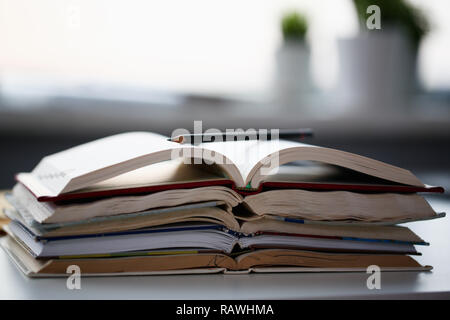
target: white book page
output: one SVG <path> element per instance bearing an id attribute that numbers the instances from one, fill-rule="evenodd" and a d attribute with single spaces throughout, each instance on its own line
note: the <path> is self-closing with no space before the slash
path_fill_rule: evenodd
<path id="1" fill-rule="evenodd" d="M 132 132 L 117 135 L 93 141 L 43 158 L 39 164 L 32 172 L 33 177 L 46 186 L 52 193 L 57 194 L 70 191 L 75 188 L 67 188 L 68 184 L 74 179 L 82 177 L 96 172 L 102 169 L 111 168 L 110 174 L 102 177 L 98 180 L 93 177 L 91 183 L 98 182 L 129 171 L 142 166 L 128 167 L 127 162 L 133 159 L 138 159 L 150 155 L 154 155 L 154 162 L 149 159 L 145 159 L 149 164 L 159 162 L 161 157 L 161 153 L 167 153 L 174 149 L 181 148 L 184 146 L 174 142 L 167 141 L 167 137 L 149 132 Z"/>
<path id="2" fill-rule="evenodd" d="M 418 178 L 409 171 L 383 162 L 355 154 L 334 149 L 305 144 L 297 142 L 282 140 L 252 140 L 254 141 L 226 142 L 221 142 L 207 143 L 200 146 L 206 149 L 210 149 L 223 154 L 233 161 L 242 176 L 243 180 L 238 187 L 245 187 L 250 183 L 251 188 L 258 188 L 260 184 L 272 175 L 281 165 L 296 161 L 306 160 L 319 162 L 347 168 L 370 176 L 379 178 L 398 183 L 414 186 L 423 187 L 424 185 Z"/>
<path id="3" fill-rule="evenodd" d="M 301 143 L 283 140 L 253 140 L 249 141 L 233 141 L 223 142 L 205 143 L 200 145 L 202 148 L 215 151 L 227 156 L 234 164 L 238 169 L 244 181 L 243 186 L 246 186 L 251 180 L 257 168 L 264 164 L 266 170 L 262 170 L 262 175 L 267 171 L 266 175 L 273 174 L 273 170 L 279 167 L 280 163 L 280 157 L 281 151 L 291 148 L 310 148 L 315 146 L 313 146 Z"/>

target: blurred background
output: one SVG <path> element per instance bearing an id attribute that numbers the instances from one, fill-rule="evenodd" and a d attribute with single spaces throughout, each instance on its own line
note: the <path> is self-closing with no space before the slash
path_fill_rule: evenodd
<path id="1" fill-rule="evenodd" d="M 410 169 L 426 183 L 450 187 L 450 2 L 446 0 L 373 0 L 299 0 L 295 1 L 277 0 L 216 1 L 206 0 L 127 1 L 93 0 L 0 0 L 0 189 L 13 186 L 15 172 L 31 170 L 43 156 L 88 141 L 119 132 L 140 130 L 157 132 L 168 135 L 176 128 L 193 129 L 193 120 L 203 120 L 203 128 L 314 128 L 316 136 L 311 143 L 358 153 Z M 376 22 L 367 7 L 374 3 L 380 7 L 380 26 Z"/>

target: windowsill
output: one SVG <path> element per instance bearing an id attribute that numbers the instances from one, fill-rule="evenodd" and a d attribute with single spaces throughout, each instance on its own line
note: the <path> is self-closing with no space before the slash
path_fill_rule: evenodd
<path id="1" fill-rule="evenodd" d="M 112 101 L 96 99 L 56 98 L 30 106 L 23 105 L 0 108 L 0 133 L 16 134 L 28 133 L 88 136 L 107 135 L 117 132 L 143 130 L 170 134 L 173 129 L 182 127 L 192 131 L 194 120 L 203 120 L 203 130 L 210 128 L 288 128 L 309 127 L 314 129 L 317 135 L 338 138 L 352 137 L 377 138 L 449 138 L 450 112 L 448 108 L 438 109 L 434 112 L 428 112 L 424 107 L 416 108 L 398 114 L 374 113 L 370 115 L 360 115 L 356 112 L 335 112 L 331 109 L 317 107 L 315 112 L 300 108 L 291 110 L 275 109 L 266 103 L 219 98 L 190 96 L 185 97 L 174 104 L 148 103 L 141 101 Z"/>

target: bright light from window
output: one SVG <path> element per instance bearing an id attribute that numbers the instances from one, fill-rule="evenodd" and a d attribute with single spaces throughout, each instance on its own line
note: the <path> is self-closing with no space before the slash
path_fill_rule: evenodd
<path id="1" fill-rule="evenodd" d="M 222 1 L 200 0 L 131 1 L 85 0 L 43 0 L 37 1 L 15 0 L 0 0 L 0 75 L 4 77 L 12 74 L 43 75 L 83 83 L 109 83 L 144 86 L 160 89 L 215 93 L 241 93 L 262 92 L 271 85 L 275 61 L 275 53 L 280 43 L 279 18 L 286 9 L 295 8 L 305 11 L 311 22 L 309 38 L 312 45 L 313 76 L 320 88 L 327 89 L 334 86 L 338 74 L 336 41 L 338 37 L 347 37 L 355 35 L 358 27 L 350 0 L 303 1 L 234 0 Z M 422 74 L 426 87 L 450 87 L 450 23 L 446 16 L 450 9 L 450 3 L 445 0 L 430 0 L 425 3 L 418 1 L 413 1 L 424 7 L 431 18 L 435 28 L 432 33 L 424 42 L 420 57 Z"/>

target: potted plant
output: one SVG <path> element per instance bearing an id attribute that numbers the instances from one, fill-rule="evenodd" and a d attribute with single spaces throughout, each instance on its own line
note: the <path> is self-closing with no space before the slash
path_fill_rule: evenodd
<path id="1" fill-rule="evenodd" d="M 360 32 L 357 37 L 349 39 L 341 39 L 338 44 L 339 54 L 340 75 L 338 88 L 340 95 L 345 103 L 365 112 L 376 112 L 385 111 L 390 113 L 401 112 L 408 106 L 410 98 L 417 86 L 416 68 L 417 52 L 421 41 L 428 29 L 428 25 L 426 19 L 419 10 L 403 0 L 352 0 L 360 23 Z M 367 8 L 373 4 L 380 8 L 380 15 L 381 29 L 369 30 L 366 24 L 367 20 L 371 14 L 367 12 Z"/>
<path id="2" fill-rule="evenodd" d="M 306 37 L 308 29 L 308 23 L 306 17 L 300 13 L 295 11 L 291 11 L 282 16 L 281 23 L 281 29 L 283 40 L 276 54 L 277 66 L 275 82 L 276 94 L 277 103 L 286 108 L 296 108 L 301 105 L 304 97 L 312 88 L 310 77 L 310 52 Z"/>

